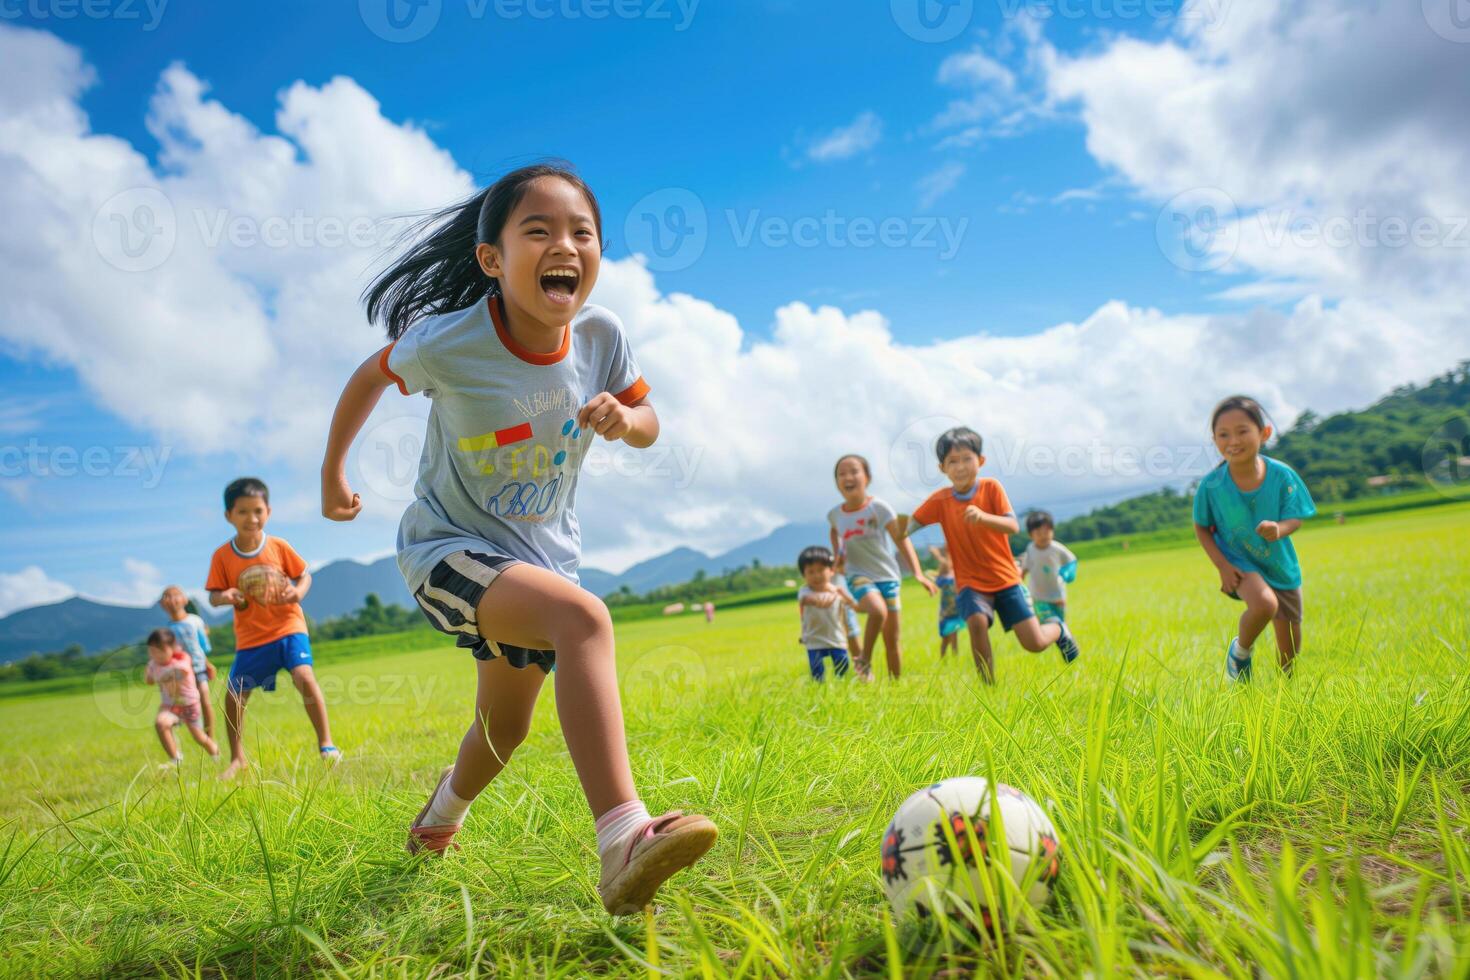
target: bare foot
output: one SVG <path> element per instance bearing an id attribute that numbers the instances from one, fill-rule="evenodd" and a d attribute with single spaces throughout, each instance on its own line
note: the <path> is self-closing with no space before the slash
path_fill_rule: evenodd
<path id="1" fill-rule="evenodd" d="M 234 759 L 226 769 L 221 773 L 219 778 L 223 781 L 229 781 L 234 779 L 236 775 L 248 768 L 248 762 L 244 759 Z"/>

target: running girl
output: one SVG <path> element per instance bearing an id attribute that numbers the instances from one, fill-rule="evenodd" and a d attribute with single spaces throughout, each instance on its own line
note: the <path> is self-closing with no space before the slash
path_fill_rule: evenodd
<path id="1" fill-rule="evenodd" d="M 900 533 L 896 512 L 885 501 L 867 494 L 872 474 L 866 458 L 850 453 L 838 459 L 833 475 L 844 502 L 828 512 L 833 553 L 839 556 L 852 596 L 867 618 L 862 650 L 857 667 L 860 676 L 871 677 L 872 654 L 880 632 L 883 638 L 889 673 L 896 680 L 901 672 L 900 627 L 900 570 L 895 551 L 895 545 L 916 579 L 933 597 L 938 589 L 922 570 L 913 543 Z"/>
<path id="2" fill-rule="evenodd" d="M 347 450 L 386 387 L 432 400 L 415 499 L 402 516 L 398 537 L 399 567 L 429 622 L 472 652 L 478 670 L 474 721 L 408 833 L 408 850 L 441 853 L 453 845 L 468 808 L 524 740 L 542 682 L 556 664 L 555 693 L 564 736 L 595 822 L 601 869 L 599 892 L 607 911 L 621 915 L 645 907 L 666 879 L 711 848 L 718 833 L 708 818 L 674 812 L 652 819 L 633 786 L 617 684 L 612 623 L 604 603 L 578 585 L 580 534 L 573 508 L 579 468 L 595 436 L 641 448 L 654 444 L 660 425 L 618 318 L 608 310 L 585 304 L 600 272 L 601 212 L 589 187 L 567 168 L 537 164 L 508 174 L 484 191 L 430 219 L 420 240 L 364 294 L 369 318 L 385 326 L 391 343 L 359 366 L 342 394 L 331 425 L 323 471 L 323 513 L 334 520 L 352 520 L 362 507 L 344 475 Z"/>
<path id="3" fill-rule="evenodd" d="M 1227 648 L 1226 669 L 1228 678 L 1242 682 L 1250 680 L 1254 642 L 1268 624 L 1274 625 L 1280 668 L 1289 675 L 1302 643 L 1302 573 L 1290 536 L 1317 511 L 1304 481 L 1289 465 L 1260 454 L 1272 432 L 1262 408 L 1254 399 L 1237 395 L 1221 401 L 1210 416 L 1213 441 L 1224 460 L 1200 482 L 1194 499 L 1193 514 L 1196 537 L 1219 573 L 1221 592 L 1246 604 L 1236 635 Z"/>

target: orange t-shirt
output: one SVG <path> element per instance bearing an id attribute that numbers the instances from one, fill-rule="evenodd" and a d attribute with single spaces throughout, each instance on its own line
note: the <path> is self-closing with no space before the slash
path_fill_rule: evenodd
<path id="1" fill-rule="evenodd" d="M 959 500 L 952 487 L 936 491 L 913 512 L 912 517 L 920 525 L 939 524 L 942 529 L 953 565 L 957 589 L 971 588 L 981 592 L 993 593 L 1020 583 L 1021 579 L 1016 567 L 1007 535 L 966 521 L 964 516 L 966 508 L 972 504 L 992 515 L 1002 516 L 1013 513 L 1013 508 L 1001 484 L 993 478 L 980 478 L 970 499 Z"/>
<path id="2" fill-rule="evenodd" d="M 245 555 L 236 550 L 233 540 L 226 542 L 213 554 L 205 589 L 211 591 L 221 591 L 237 587 L 241 573 L 248 567 L 258 564 L 273 565 L 288 578 L 295 580 L 307 571 L 306 563 L 285 540 L 267 534 L 260 550 L 250 555 Z M 234 614 L 237 650 L 255 647 L 270 643 L 292 634 L 308 632 L 306 621 L 299 603 L 269 605 L 251 600 L 243 610 L 236 607 Z"/>

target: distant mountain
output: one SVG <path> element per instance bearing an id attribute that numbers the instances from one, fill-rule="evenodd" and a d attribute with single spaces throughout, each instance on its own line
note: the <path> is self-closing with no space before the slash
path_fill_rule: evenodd
<path id="1" fill-rule="evenodd" d="M 713 560 L 709 555 L 691 548 L 679 547 L 668 552 L 635 564 L 616 577 L 615 589 L 626 586 L 636 593 L 641 593 L 660 585 L 688 581 L 699 568 L 706 568 Z"/>
<path id="2" fill-rule="evenodd" d="M 786 524 L 772 531 L 765 537 L 730 550 L 712 560 L 712 565 L 706 568 L 707 573 L 720 572 L 727 568 L 734 568 L 751 564 L 753 560 L 759 560 L 762 565 L 794 565 L 801 550 L 812 545 L 830 545 L 829 526 L 824 522 Z"/>
<path id="3" fill-rule="evenodd" d="M 582 586 L 596 595 L 603 596 L 618 589 L 619 576 L 599 569 L 588 567 L 584 567 L 579 570 L 579 576 Z"/>
<path id="4" fill-rule="evenodd" d="M 61 602 L 20 610 L 0 619 L 0 663 L 21 659 L 33 653 L 58 651 L 77 643 L 90 653 L 111 648 L 127 642 L 142 641 L 151 629 L 165 624 L 167 618 L 158 607 L 132 607 L 103 603 L 80 597 L 72 597 Z"/>
<path id="5" fill-rule="evenodd" d="M 312 573 L 312 585 L 303 604 L 303 609 L 313 620 L 322 620 L 351 613 L 361 607 L 367 594 L 374 593 L 386 604 L 396 604 L 412 610 L 416 605 L 405 584 L 394 557 L 389 556 L 369 564 L 348 560 L 339 560 L 323 566 Z"/>

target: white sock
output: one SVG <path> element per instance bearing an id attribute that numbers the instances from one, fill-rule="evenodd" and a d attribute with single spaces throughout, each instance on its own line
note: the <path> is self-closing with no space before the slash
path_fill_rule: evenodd
<path id="1" fill-rule="evenodd" d="M 1252 654 L 1252 647 L 1243 644 L 1237 636 L 1236 643 L 1236 650 L 1238 655 L 1235 659 L 1242 660 L 1249 659 Z"/>
<path id="2" fill-rule="evenodd" d="M 461 824 L 472 801 L 460 799 L 451 789 L 451 779 L 445 779 L 439 788 L 422 822 L 422 826 L 452 826 Z"/>
<path id="3" fill-rule="evenodd" d="M 596 822 L 597 845 L 599 857 L 605 865 L 609 853 L 617 853 L 621 856 L 621 849 L 625 849 L 630 836 L 642 829 L 651 818 L 646 806 L 640 800 L 636 799 L 615 807 L 604 814 Z"/>

